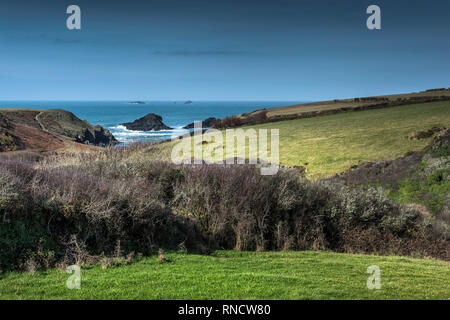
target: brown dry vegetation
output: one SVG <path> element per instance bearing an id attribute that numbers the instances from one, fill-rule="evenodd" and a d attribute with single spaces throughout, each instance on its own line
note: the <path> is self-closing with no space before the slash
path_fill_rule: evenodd
<path id="1" fill-rule="evenodd" d="M 63 139 L 52 134 L 43 131 L 34 127 L 29 126 L 25 124 L 17 123 L 11 128 L 10 132 L 15 138 L 16 136 L 15 142 L 17 149 L 20 150 L 42 151 L 43 152 L 55 150 L 64 147 L 64 143 Z"/>
<path id="2" fill-rule="evenodd" d="M 448 235 L 413 208 L 390 202 L 383 191 L 375 188 L 368 190 L 350 189 L 338 183 L 306 180 L 297 170 L 285 169 L 273 176 L 262 176 L 257 169 L 249 165 L 222 166 L 218 165 L 180 166 L 148 160 L 140 150 L 152 148 L 145 145 L 136 145 L 128 148 L 105 149 L 98 152 L 45 156 L 24 155 L 0 159 L 0 257 L 2 269 L 48 267 L 60 263 L 86 263 L 117 256 L 118 251 L 125 257 L 133 252 L 147 255 L 156 252 L 160 248 L 179 248 L 206 253 L 217 248 L 244 250 L 279 250 L 330 249 L 337 252 L 350 252 L 428 256 L 450 260 L 450 245 Z"/>

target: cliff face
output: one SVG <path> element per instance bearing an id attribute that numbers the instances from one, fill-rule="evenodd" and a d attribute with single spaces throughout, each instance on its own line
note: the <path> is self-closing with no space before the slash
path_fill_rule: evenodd
<path id="1" fill-rule="evenodd" d="M 61 109 L 51 110 L 21 109 L 0 109 L 0 151 L 10 151 L 30 149 L 40 151 L 47 151 L 59 149 L 65 146 L 65 141 L 74 142 L 98 146 L 105 146 L 117 144 L 118 142 L 109 131 L 99 126 L 93 126 L 86 121 L 82 121 L 70 112 Z"/>
<path id="2" fill-rule="evenodd" d="M 162 122 L 162 117 L 153 113 L 150 113 L 145 116 L 130 123 L 123 123 L 122 125 L 126 127 L 128 130 L 147 131 L 152 131 L 169 130 L 173 128 L 169 127 Z"/>
<path id="3" fill-rule="evenodd" d="M 117 144 L 118 142 L 108 130 L 100 126 L 93 126 L 85 120 L 81 120 L 72 113 L 61 109 L 54 110 L 48 110 L 37 115 L 36 117 L 40 124 L 42 129 L 70 138 L 76 142 L 81 143 L 99 146 L 105 146 Z"/>

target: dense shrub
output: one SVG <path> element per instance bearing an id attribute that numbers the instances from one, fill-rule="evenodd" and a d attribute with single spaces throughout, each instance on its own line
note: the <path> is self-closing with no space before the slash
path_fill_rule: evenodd
<path id="1" fill-rule="evenodd" d="M 39 250 L 47 252 L 52 250 L 55 262 L 62 259 L 71 262 L 80 262 L 80 256 L 91 257 L 95 255 L 114 254 L 118 240 L 126 253 L 134 251 L 148 254 L 162 246 L 175 247 L 182 243 L 192 248 L 201 247 L 196 244 L 201 243 L 200 234 L 195 229 L 195 224 L 187 217 L 176 215 L 164 204 L 160 185 L 152 183 L 144 178 L 110 179 L 88 175 L 72 167 L 66 168 L 41 169 L 17 163 L 3 163 L 0 178 L 2 183 L 0 189 L 0 211 L 2 218 L 0 225 L 1 258 L 0 262 L 1 270 L 12 266 L 20 267 Z"/>
<path id="2" fill-rule="evenodd" d="M 309 182 L 298 171 L 285 169 L 272 176 L 262 176 L 257 168 L 249 165 L 213 165 L 179 166 L 129 156 L 137 150 L 110 149 L 98 153 L 51 157 L 36 162 L 17 159 L 0 159 L 0 270 L 13 268 L 32 269 L 50 266 L 62 261 L 68 263 L 84 263 L 122 254 L 138 253 L 149 254 L 161 248 L 184 248 L 206 252 L 210 249 L 219 248 L 242 250 L 329 249 L 340 252 L 393 253 L 407 255 L 426 255 L 450 260 L 447 220 L 426 219 L 412 208 L 390 202 L 380 190 L 351 190 L 339 184 L 328 182 Z"/>
<path id="3" fill-rule="evenodd" d="M 184 183 L 178 184 L 175 191 L 174 207 L 180 208 L 197 219 L 202 228 L 219 247 L 243 250 L 316 249 L 328 248 L 338 251 L 351 251 L 348 241 L 360 233 L 371 234 L 382 239 L 387 235 L 399 240 L 419 237 L 424 227 L 420 214 L 415 210 L 388 201 L 382 190 L 372 189 L 368 191 L 358 190 L 351 190 L 341 185 L 309 182 L 294 171 L 282 172 L 274 176 L 261 176 L 255 169 L 244 166 L 222 167 L 205 166 L 186 170 Z M 389 244 L 383 241 L 377 246 L 375 242 L 366 245 L 352 244 L 354 250 L 362 252 L 391 252 Z"/>
<path id="4" fill-rule="evenodd" d="M 231 128 L 239 126 L 243 124 L 243 123 L 242 119 L 236 116 L 231 116 L 223 119 L 217 120 L 213 125 L 213 127 L 218 129 Z"/>

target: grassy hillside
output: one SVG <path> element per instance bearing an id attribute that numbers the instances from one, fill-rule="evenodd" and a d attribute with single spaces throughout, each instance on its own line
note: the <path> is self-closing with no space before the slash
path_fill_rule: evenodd
<path id="1" fill-rule="evenodd" d="M 385 257 L 364 255 L 339 254 L 328 252 L 263 252 L 258 253 L 223 251 L 218 251 L 209 256 L 178 253 L 170 253 L 166 255 L 168 262 L 160 263 L 157 257 L 144 258 L 136 264 L 102 269 L 99 265 L 82 268 L 81 273 L 82 281 L 80 290 L 70 290 L 66 288 L 66 281 L 70 275 L 63 271 L 51 270 L 34 274 L 26 273 L 8 273 L 1 276 L 0 287 L 0 299 L 450 299 L 450 274 L 449 263 L 426 259 L 416 259 L 397 257 Z M 381 290 L 367 290 L 366 281 L 370 275 L 366 273 L 367 267 L 375 264 L 381 268 Z"/>
<path id="2" fill-rule="evenodd" d="M 280 160 L 282 165 L 292 166 L 308 164 L 308 175 L 314 177 L 322 177 L 341 172 L 360 162 L 397 158 L 407 152 L 418 150 L 426 145 L 432 139 L 411 140 L 406 137 L 416 132 L 434 127 L 448 127 L 450 123 L 450 102 L 438 102 L 436 103 L 421 104 L 358 112 L 350 112 L 327 116 L 266 124 L 254 127 L 255 129 L 264 128 L 278 128 L 280 132 Z"/>
<path id="3" fill-rule="evenodd" d="M 345 171 L 352 166 L 362 162 L 391 159 L 399 157 L 408 152 L 420 150 L 430 142 L 431 138 L 416 140 L 409 139 L 410 136 L 419 131 L 427 130 L 433 127 L 450 127 L 450 101 L 419 104 L 406 105 L 394 107 L 356 112 L 349 112 L 317 117 L 267 123 L 259 125 L 243 127 L 245 129 L 280 129 L 280 161 L 282 166 L 307 166 L 307 176 L 311 178 L 321 178 Z M 146 151 L 149 157 L 168 161 L 174 142 L 152 146 Z M 226 158 L 234 156 L 231 154 L 225 154 Z"/>

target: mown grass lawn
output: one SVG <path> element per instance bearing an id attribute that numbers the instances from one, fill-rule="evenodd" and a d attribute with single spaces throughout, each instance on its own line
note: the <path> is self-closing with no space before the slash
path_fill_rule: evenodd
<path id="1" fill-rule="evenodd" d="M 140 261 L 131 265 L 102 269 L 98 266 L 83 267 L 81 271 L 82 281 L 80 290 L 70 290 L 66 288 L 66 281 L 70 275 L 63 271 L 51 270 L 34 274 L 13 272 L 1 275 L 0 286 L 0 299 L 7 299 L 450 299 L 450 263 L 428 259 L 415 259 L 402 257 L 342 254 L 321 251 L 287 252 L 255 252 L 218 251 L 209 256 L 171 252 L 166 255 L 170 262 L 160 263 L 157 257 L 144 258 Z M 369 290 L 365 284 L 370 275 L 366 273 L 367 267 L 375 264 L 381 268 L 381 290 Z"/>
<path id="2" fill-rule="evenodd" d="M 344 171 L 361 162 L 395 159 L 403 155 L 407 152 L 420 150 L 430 142 L 431 138 L 420 140 L 411 140 L 406 137 L 418 131 L 428 130 L 433 127 L 450 127 L 450 101 L 442 102 L 406 105 L 381 109 L 341 113 L 332 115 L 268 123 L 260 125 L 246 127 L 242 129 L 279 129 L 279 148 L 280 164 L 286 166 L 307 166 L 307 176 L 314 179 L 330 176 Z M 149 149 L 148 156 L 169 161 L 174 142 L 157 145 Z M 225 159 L 234 156 L 226 153 L 226 147 L 224 142 L 223 147 Z"/>

